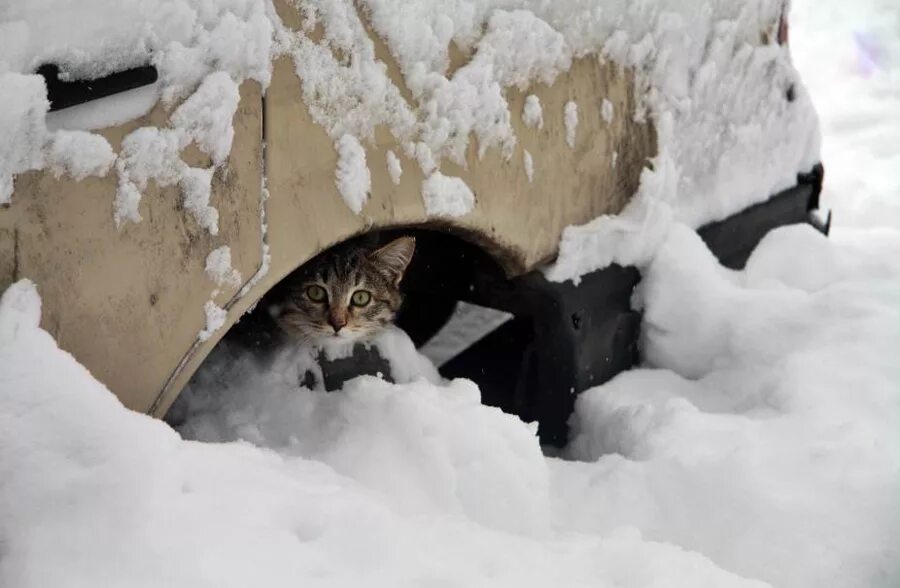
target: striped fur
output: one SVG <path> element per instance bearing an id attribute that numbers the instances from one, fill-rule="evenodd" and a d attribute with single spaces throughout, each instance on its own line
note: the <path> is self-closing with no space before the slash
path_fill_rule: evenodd
<path id="1" fill-rule="evenodd" d="M 402 302 L 399 284 L 415 250 L 415 240 L 411 237 L 401 237 L 378 249 L 372 250 L 354 246 L 336 248 L 311 261 L 295 276 L 291 277 L 287 297 L 277 320 L 282 329 L 300 343 L 317 346 L 369 338 L 394 320 Z M 369 303 L 362 305 L 352 303 L 353 294 L 364 290 L 370 294 Z M 321 287 L 327 296 L 324 301 L 316 301 L 310 295 L 310 287 Z"/>

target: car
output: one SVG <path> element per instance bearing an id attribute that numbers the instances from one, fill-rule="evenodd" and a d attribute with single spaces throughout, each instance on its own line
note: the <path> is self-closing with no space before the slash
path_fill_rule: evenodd
<path id="1" fill-rule="evenodd" d="M 323 6 L 274 0 L 271 11 L 219 12 L 204 39 L 149 45 L 124 61 L 103 58 L 104 47 L 66 53 L 36 50 L 19 79 L 41 82 L 27 116 L 48 134 L 44 160 L 12 169 L 13 189 L 0 213 L 0 289 L 24 277 L 36 282 L 43 300 L 43 326 L 129 408 L 162 418 L 215 346 L 237 322 L 311 258 L 349 239 L 416 235 L 417 252 L 404 285 L 407 301 L 398 323 L 422 346 L 442 327 L 460 301 L 507 312 L 514 317 L 441 366 L 445 377 L 470 377 L 480 384 L 485 401 L 539 423 L 542 443 L 563 445 L 575 395 L 640 362 L 640 312 L 630 301 L 640 278 L 641 256 L 609 252 L 609 263 L 580 264 L 571 251 L 605 246 L 591 234 L 623 234 L 661 210 L 694 226 L 724 264 L 738 269 L 767 230 L 786 223 L 810 222 L 826 233 L 830 218 L 818 212 L 823 174 L 817 151 L 814 112 L 788 60 L 786 2 L 718 2 L 697 10 L 669 1 L 652 10 L 606 2 L 508 9 L 481 1 L 466 18 L 430 3 L 344 2 L 340 15 Z M 214 52 L 188 84 L 178 77 L 195 50 Z M 680 181 L 683 207 L 652 196 Z M 261 51 L 271 69 L 260 73 L 245 62 Z M 52 14 L 22 17 L 38 33 Z M 639 239 L 653 242 L 657 225 L 650 223 Z M 255 30 L 245 37 L 215 34 L 231 30 Z M 272 47 L 252 45 L 268 33 Z M 418 22 L 423 35 L 403 35 Z"/>

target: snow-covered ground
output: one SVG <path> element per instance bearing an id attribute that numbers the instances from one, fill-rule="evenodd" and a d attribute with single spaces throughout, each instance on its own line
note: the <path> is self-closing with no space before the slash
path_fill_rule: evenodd
<path id="1" fill-rule="evenodd" d="M 767 236 L 742 273 L 722 269 L 691 230 L 674 223 L 654 260 L 646 267 L 639 297 L 645 309 L 644 354 L 649 364 L 581 395 L 573 422 L 575 436 L 562 459 L 543 456 L 531 426 L 479 403 L 478 389 L 464 380 L 445 384 L 422 380 L 396 385 L 365 377 L 328 396 L 295 390 L 289 365 L 235 381 L 222 390 L 222 403 L 195 406 L 183 433 L 213 442 L 187 441 L 165 424 L 129 411 L 38 327 L 39 293 L 25 281 L 6 291 L 0 304 L 0 587 L 92 586 L 535 586 L 646 587 L 673 586 L 888 587 L 900 585 L 900 125 L 900 9 L 887 0 L 850 3 L 794 0 L 791 36 L 794 59 L 821 114 L 827 179 L 825 204 L 837 210 L 834 238 L 824 239 L 805 226 L 782 229 Z"/>

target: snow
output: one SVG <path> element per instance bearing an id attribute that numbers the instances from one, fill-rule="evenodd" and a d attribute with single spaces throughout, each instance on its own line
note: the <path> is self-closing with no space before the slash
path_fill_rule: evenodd
<path id="1" fill-rule="evenodd" d="M 607 124 L 611 124 L 613 119 L 614 113 L 614 107 L 612 102 L 607 98 L 603 98 L 601 105 L 601 115 L 603 119 Z"/>
<path id="2" fill-rule="evenodd" d="M 61 129 L 74 130 L 95 130 L 120 125 L 136 119 L 149 113 L 160 99 L 160 87 L 159 82 L 57 111 L 48 113 L 46 117 L 46 125 L 49 130 L 53 131 Z"/>
<path id="3" fill-rule="evenodd" d="M 837 223 L 849 226 L 900 226 L 900 153 L 895 145 L 900 132 L 900 37 L 896 34 L 900 23 L 900 8 L 895 3 L 867 0 L 851 4 L 829 3 L 825 6 L 806 0 L 793 0 L 792 5 L 791 47 L 795 63 L 802 73 L 820 117 L 824 134 L 822 156 L 827 172 L 822 202 L 833 209 Z"/>
<path id="4" fill-rule="evenodd" d="M 0 136 L 5 137 L 0 143 L 0 205 L 11 201 L 13 189 L 13 179 L 16 174 L 39 168 L 43 165 L 42 147 L 45 130 L 43 113 L 49 106 L 42 81 L 32 76 L 25 76 L 14 73 L 0 73 L 0 103 L 5 107 L 0 109 Z"/>
<path id="5" fill-rule="evenodd" d="M 114 218 L 118 227 L 125 221 L 140 222 L 142 218 L 138 210 L 142 191 L 146 189 L 150 179 L 154 179 L 161 188 L 177 183 L 186 165 L 180 160 L 180 150 L 186 146 L 180 133 L 169 129 L 159 129 L 152 127 L 142 127 L 130 133 L 123 139 L 116 165 L 119 181 L 116 199 L 114 206 Z"/>
<path id="6" fill-rule="evenodd" d="M 426 213 L 430 216 L 443 216 L 458 217 L 469 213 L 475 206 L 475 196 L 464 180 L 458 177 L 448 176 L 436 171 L 423 181 L 422 194 Z"/>
<path id="7" fill-rule="evenodd" d="M 337 143 L 336 148 L 338 152 L 338 162 L 335 173 L 335 183 L 345 203 L 356 214 L 360 213 L 371 192 L 371 175 L 366 162 L 366 154 L 358 139 L 351 135 L 343 135 Z"/>
<path id="8" fill-rule="evenodd" d="M 217 235 L 219 214 L 217 209 L 210 205 L 212 180 L 215 168 L 197 168 L 182 166 L 179 184 L 182 192 L 184 207 L 192 216 L 199 226 L 205 229 L 212 235 Z"/>
<path id="9" fill-rule="evenodd" d="M 220 307 L 211 300 L 205 303 L 204 307 L 204 311 L 206 318 L 206 326 L 198 335 L 198 340 L 202 342 L 207 340 L 224 325 L 227 319 L 227 311 Z"/>
<path id="10" fill-rule="evenodd" d="M 659 148 L 652 170 L 645 174 L 629 216 L 641 227 L 659 206 L 672 207 L 672 218 L 693 226 L 725 217 L 792 184 L 798 171 L 807 171 L 820 159 L 816 116 L 785 48 L 768 42 L 783 5 L 780 0 L 755 3 L 709 2 L 700 11 L 694 1 L 666 0 L 650 4 L 610 0 L 603 3 L 520 0 L 463 0 L 451 3 L 368 0 L 358 6 L 344 0 L 318 0 L 301 4 L 302 26 L 297 32 L 284 26 L 268 1 L 236 0 L 213 4 L 192 0 L 111 3 L 97 0 L 79 4 L 79 18 L 89 24 L 74 28 L 64 0 L 43 0 L 9 7 L 0 37 L 0 74 L 28 79 L 32 85 L 5 82 L 3 104 L 33 112 L 4 118 L 0 134 L 14 137 L 16 158 L 4 158 L 6 169 L 0 169 L 0 199 L 9 200 L 12 176 L 26 170 L 51 165 L 43 156 L 51 133 L 40 120 L 47 107 L 31 72 L 39 63 L 58 62 L 67 76 L 89 77 L 152 61 L 161 77 L 153 92 L 169 107 L 186 98 L 170 129 L 183 142 L 195 141 L 220 166 L 228 152 L 233 132 L 229 120 L 237 101 L 236 87 L 247 78 L 267 85 L 274 56 L 289 55 L 302 82 L 298 91 L 313 119 L 339 144 L 346 135 L 362 143 L 373 139 L 376 126 L 383 125 L 427 176 L 440 168 L 444 158 L 463 165 L 470 140 L 477 141 L 479 157 L 496 148 L 509 160 L 518 144 L 506 95 L 509 88 L 550 83 L 576 59 L 592 56 L 634 69 L 638 110 L 618 114 L 656 123 Z M 141 184 L 121 175 L 115 210 L 116 223 L 139 221 Z M 359 13 L 364 13 L 399 67 L 406 89 L 401 92 L 376 54 Z M 110 122 L 146 110 L 146 95 L 127 108 L 121 96 L 110 110 Z M 124 154 L 131 168 L 156 165 L 154 152 L 142 150 Z M 68 123 L 53 123 L 52 128 L 96 128 L 96 115 L 77 115 Z M 525 110 L 526 124 L 540 126 L 539 103 L 528 98 Z M 451 42 L 469 57 L 456 71 L 449 70 Z M 566 116 L 568 143 L 574 144 L 576 107 L 569 105 Z M 621 233 L 615 222 L 591 224 L 591 232 Z M 590 269 L 564 259 L 571 279 Z M 160 176 L 182 175 L 183 167 L 169 157 L 171 168 Z M 607 243 L 608 237 L 588 237 L 584 230 L 573 232 L 593 243 Z M 361 191 L 355 190 L 350 206 L 360 208 Z M 786 89 L 794 86 L 795 101 L 785 101 Z M 312 31 L 322 32 L 322 43 L 312 41 Z M 588 242 L 571 249 L 587 251 Z"/>
<path id="11" fill-rule="evenodd" d="M 215 72 L 206 77 L 193 94 L 178 107 L 171 117 L 172 125 L 186 135 L 189 141 L 195 142 L 200 149 L 209 156 L 215 166 L 222 165 L 231 149 L 234 133 L 231 121 L 237 109 L 239 98 L 238 86 L 225 72 Z"/>
<path id="12" fill-rule="evenodd" d="M 226 285 L 237 286 L 241 283 L 241 273 L 232 267 L 231 254 L 230 246 L 224 245 L 210 252 L 206 259 L 205 266 L 205 271 L 207 275 L 217 286 L 221 287 Z"/>
<path id="13" fill-rule="evenodd" d="M 386 586 L 757 587 L 768 586 L 856 588 L 900 585 L 900 448 L 895 427 L 900 420 L 900 264 L 897 169 L 897 8 L 877 0 L 850 5 L 794 0 L 791 33 L 796 61 L 823 116 L 826 202 L 837 210 L 834 235 L 827 240 L 807 227 L 786 227 L 769 234 L 740 273 L 721 268 L 691 228 L 770 195 L 820 155 L 810 98 L 781 47 L 757 45 L 755 22 L 771 22 L 779 2 L 698 4 L 666 0 L 655 3 L 528 3 L 535 16 L 560 33 L 571 56 L 596 50 L 620 64 L 641 64 L 638 83 L 649 90 L 643 106 L 658 126 L 661 149 L 628 210 L 566 231 L 551 277 L 566 280 L 616 261 L 641 265 L 643 279 L 634 301 L 643 310 L 642 366 L 578 396 L 571 443 L 559 458 L 543 456 L 533 426 L 480 403 L 478 389 L 468 381 L 442 382 L 402 333 L 391 329 L 375 344 L 388 356 L 398 385 L 365 376 L 328 395 L 298 387 L 299 363 L 285 357 L 268 366 L 240 357 L 195 393 L 180 434 L 161 422 L 128 410 L 40 327 L 40 297 L 31 281 L 17 281 L 0 297 L 0 586 Z M 217 69 L 234 81 L 266 74 L 274 26 L 263 2 L 106 2 L 94 0 L 80 4 L 83 25 L 74 27 L 65 2 L 12 4 L 0 29 L 0 201 L 9 197 L 14 174 L 55 164 L 63 174 L 99 173 L 110 158 L 100 142 L 46 128 L 44 88 L 25 72 L 41 61 L 66 54 L 73 70 L 138 63 L 156 50 L 166 99 L 188 95 Z M 449 108 L 431 119 L 415 119 L 360 42 L 359 56 L 316 80 L 373 92 L 348 95 L 328 132 L 365 141 L 371 123 L 406 129 L 410 156 L 429 167 L 422 194 L 429 214 L 466 214 L 475 198 L 463 181 L 434 171 L 466 138 L 444 142 L 438 131 L 480 128 L 497 148 L 509 148 L 515 137 L 468 114 L 454 121 L 451 104 L 485 104 L 502 116 L 491 67 L 556 66 L 492 50 L 481 27 L 500 12 L 489 29 L 501 48 L 560 39 L 539 25 L 512 32 L 520 2 L 401 3 L 394 0 L 365 0 L 375 26 L 385 34 L 417 102 Z M 167 129 L 138 129 L 126 138 L 117 160 L 121 219 L 135 221 L 146 181 L 181 186 L 196 212 L 208 212 L 211 169 L 186 169 L 172 162 L 191 132 L 207 138 L 211 156 L 228 136 L 221 124 L 190 128 L 193 119 Z M 316 2 L 310 9 L 336 48 L 356 47 L 359 22 L 342 2 Z M 476 52 L 471 62 L 446 79 L 449 41 Z M 757 83 L 768 74 L 797 87 L 793 104 Z M 223 325 L 224 311 L 208 302 L 206 337 Z M 228 279 L 224 251 L 210 263 L 214 275 Z M 76 159 L 65 140 L 87 150 Z M 330 49 L 315 58 L 336 61 Z"/>
<path id="14" fill-rule="evenodd" d="M 576 135 L 578 123 L 578 111 L 577 104 L 573 101 L 569 101 L 565 104 L 564 111 L 564 123 L 566 134 L 566 142 L 569 147 L 574 149 L 575 145 Z"/>
<path id="15" fill-rule="evenodd" d="M 164 424 L 127 410 L 39 328 L 39 299 L 32 284 L 20 281 L 6 292 L 0 305 L 0 508 L 4 557 L 0 564 L 0 583 L 24 588 L 48 585 L 186 586 L 293 585 L 300 579 L 337 585 L 418 585 L 428 581 L 454 585 L 539 586 L 555 582 L 568 586 L 888 586 L 897 583 L 900 459 L 894 426 L 900 416 L 894 351 L 900 344 L 900 267 L 900 234 L 892 230 L 827 240 L 803 226 L 780 229 L 765 239 L 744 273 L 721 269 L 692 230 L 678 224 L 645 274 L 641 296 L 647 323 L 644 344 L 648 365 L 580 395 L 567 460 L 542 456 L 533 427 L 481 403 L 473 383 L 417 380 L 413 369 L 398 385 L 365 376 L 328 395 L 297 388 L 296 362 L 255 365 L 248 357 L 229 364 L 193 400 L 181 434 L 204 442 L 183 440 Z"/>
<path id="16" fill-rule="evenodd" d="M 219 163 L 229 153 L 232 130 L 230 119 L 223 122 L 221 118 L 235 100 L 222 81 L 229 76 L 236 81 L 254 79 L 265 85 L 269 82 L 274 34 L 267 3 L 250 0 L 231 0 L 214 6 L 193 0 L 159 2 L 95 0 L 79 3 L 75 16 L 70 2 L 63 0 L 44 0 L 6 5 L 0 27 L 0 102 L 3 106 L 0 131 L 11 154 L 0 152 L 0 201 L 9 201 L 14 174 L 55 164 L 44 152 L 55 148 L 55 160 L 78 161 L 76 144 L 65 155 L 58 150 L 64 140 L 53 137 L 58 129 L 92 129 L 121 123 L 145 113 L 151 105 L 147 89 L 105 99 L 102 104 L 86 105 L 46 116 L 48 107 L 42 78 L 31 73 L 42 63 L 60 64 L 64 76 L 88 79 L 152 62 L 161 78 L 151 97 L 160 96 L 168 104 L 191 94 L 193 109 L 182 113 L 188 121 L 186 132 Z M 139 207 L 142 185 L 120 174 L 114 217 L 117 223 L 140 221 Z M 153 151 L 138 150 L 118 154 L 128 160 L 130 169 L 167 163 L 169 170 L 158 169 L 153 179 L 166 179 L 181 172 L 172 157 L 160 162 Z"/>
<path id="17" fill-rule="evenodd" d="M 393 184 L 395 185 L 399 185 L 402 173 L 402 168 L 400 160 L 396 155 L 393 150 L 388 150 L 386 154 L 386 161 L 389 175 Z"/>
<path id="18" fill-rule="evenodd" d="M 57 178 L 64 175 L 69 176 L 78 181 L 90 176 L 105 176 L 115 161 L 116 157 L 108 141 L 102 136 L 81 131 L 60 130 L 54 134 L 47 153 L 50 169 Z"/>
<path id="19" fill-rule="evenodd" d="M 705 554 L 728 570 L 769 581 L 774 586 L 890 586 L 900 581 L 896 538 L 900 530 L 897 508 L 900 491 L 900 453 L 895 438 L 900 409 L 897 384 L 900 370 L 892 351 L 900 342 L 898 304 L 900 273 L 892 260 L 900 250 L 900 233 L 850 234 L 830 242 L 805 225 L 776 230 L 763 240 L 744 273 L 731 272 L 720 267 L 693 231 L 674 226 L 664 247 L 644 274 L 642 297 L 645 303 L 644 355 L 651 368 L 632 371 L 579 397 L 571 457 L 596 461 L 605 475 L 571 485 L 565 504 L 582 505 L 591 497 L 593 516 L 574 506 L 567 518 L 579 531 L 598 530 L 622 524 L 636 524 L 652 539 L 672 542 Z"/>
<path id="20" fill-rule="evenodd" d="M 543 115 L 540 100 L 538 96 L 531 94 L 526 97 L 523 108 L 522 117 L 524 124 L 529 127 L 540 129 L 543 127 Z"/>
<path id="21" fill-rule="evenodd" d="M 531 154 L 528 150 L 523 150 L 523 163 L 527 178 L 529 182 L 533 182 L 534 170 L 534 165 L 533 158 Z"/>

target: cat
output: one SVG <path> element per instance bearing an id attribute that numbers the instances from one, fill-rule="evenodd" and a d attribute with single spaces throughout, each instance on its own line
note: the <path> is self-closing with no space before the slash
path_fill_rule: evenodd
<path id="1" fill-rule="evenodd" d="M 403 236 L 375 250 L 356 245 L 336 248 L 311 261 L 295 276 L 290 278 L 285 298 L 280 306 L 276 321 L 284 332 L 301 345 L 321 348 L 337 344 L 346 344 L 369 339 L 394 321 L 403 299 L 399 286 L 415 251 L 415 237 Z"/>

